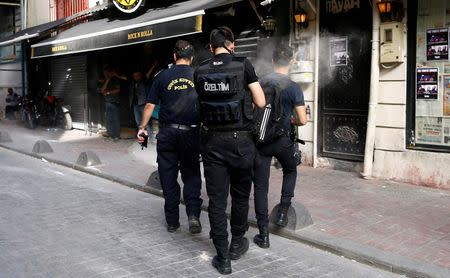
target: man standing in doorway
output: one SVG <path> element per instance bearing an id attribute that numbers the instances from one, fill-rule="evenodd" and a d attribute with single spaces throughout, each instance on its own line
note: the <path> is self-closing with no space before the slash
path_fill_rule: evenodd
<path id="1" fill-rule="evenodd" d="M 254 188 L 255 210 L 259 230 L 259 234 L 255 236 L 254 241 L 261 248 L 269 248 L 268 216 L 268 199 L 267 199 L 269 184 L 270 168 L 272 157 L 276 158 L 282 166 L 283 176 L 282 189 L 279 210 L 278 209 L 276 224 L 284 228 L 288 224 L 287 214 L 294 192 L 297 174 L 297 166 L 294 156 L 295 151 L 294 144 L 298 144 L 290 139 L 291 117 L 294 125 L 301 126 L 307 124 L 307 119 L 303 93 L 301 89 L 295 82 L 291 81 L 288 75 L 290 66 L 293 58 L 293 52 L 291 48 L 280 43 L 275 49 L 272 57 L 274 72 L 260 79 L 262 87 L 275 86 L 281 91 L 280 95 L 281 99 L 281 109 L 282 113 L 279 122 L 279 136 L 272 141 L 258 146 L 258 153 L 254 170 Z M 294 112 L 296 117 L 292 117 Z"/>
<path id="2" fill-rule="evenodd" d="M 199 155 L 199 113 L 198 100 L 193 81 L 193 75 L 194 71 L 191 67 L 194 51 L 193 46 L 186 41 L 180 39 L 175 45 L 173 56 L 176 63 L 172 67 L 159 73 L 155 78 L 149 94 L 137 136 L 138 141 L 142 143 L 144 139 L 142 135 L 148 136 L 146 128 L 156 104 L 160 104 L 159 120 L 160 128 L 157 138 L 157 151 L 158 171 L 165 200 L 164 208 L 167 225 L 167 231 L 173 233 L 180 227 L 179 219 L 180 187 L 177 180 L 179 170 L 184 184 L 183 195 L 186 207 L 186 212 L 188 216 L 189 230 L 192 234 L 200 233 L 202 229 L 199 218 L 201 210 L 202 199 L 200 198 L 201 192 L 201 185 Z"/>
<path id="3" fill-rule="evenodd" d="M 227 27 L 220 27 L 211 31 L 210 38 L 210 47 L 215 57 L 205 62 L 195 71 L 195 83 L 200 100 L 202 128 L 201 139 L 201 151 L 209 200 L 208 210 L 211 229 L 210 234 L 218 255 L 213 258 L 212 265 L 222 274 L 228 274 L 232 272 L 230 259 L 237 260 L 248 250 L 249 242 L 244 236 L 248 228 L 248 218 L 249 198 L 252 180 L 251 174 L 256 151 L 252 136 L 253 120 L 253 103 L 260 108 L 265 105 L 264 95 L 253 67 L 247 59 L 234 57 L 234 36 L 232 30 Z M 227 220 L 226 211 L 228 194 L 232 196 L 231 207 L 231 217 L 230 221 L 232 237 L 230 246 L 228 246 Z"/>
<path id="4" fill-rule="evenodd" d="M 146 103 L 148 91 L 151 85 L 151 81 L 153 80 L 153 74 L 156 68 L 157 62 L 155 61 L 145 75 L 145 77 L 141 70 L 135 70 L 132 74 L 132 79 L 129 88 L 129 100 L 130 106 L 133 111 L 134 116 L 137 128 L 140 125 L 142 118 L 143 111 Z"/>
<path id="5" fill-rule="evenodd" d="M 100 92 L 104 97 L 105 103 L 106 123 L 106 127 L 108 135 L 114 141 L 118 141 L 120 137 L 120 96 L 119 94 L 121 90 L 120 84 L 120 80 L 115 76 L 117 75 L 114 69 L 107 65 L 104 68 L 104 77 L 105 79 Z"/>

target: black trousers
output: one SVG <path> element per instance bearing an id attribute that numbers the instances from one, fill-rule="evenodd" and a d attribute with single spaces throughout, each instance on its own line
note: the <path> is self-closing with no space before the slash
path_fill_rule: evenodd
<path id="1" fill-rule="evenodd" d="M 204 174 L 206 182 L 206 188 L 209 199 L 208 211 L 211 230 L 210 235 L 219 255 L 228 256 L 228 243 L 227 220 L 226 212 L 228 195 L 231 194 L 231 216 L 230 223 L 232 236 L 237 238 L 243 236 L 248 229 L 248 221 L 249 199 L 252 181 L 252 169 L 256 152 L 254 143 L 249 133 L 245 132 L 210 132 L 201 136 L 201 152 L 204 168 Z"/>
<path id="2" fill-rule="evenodd" d="M 264 225 L 268 225 L 268 192 L 269 186 L 270 168 L 272 157 L 275 157 L 281 164 L 283 172 L 283 178 L 280 203 L 286 205 L 290 205 L 291 199 L 294 195 L 297 175 L 297 166 L 293 157 L 294 151 L 294 143 L 286 136 L 281 136 L 273 142 L 262 146 L 258 146 L 258 153 L 255 160 L 254 173 L 254 192 L 255 210 L 257 221 L 259 226 Z"/>
<path id="3" fill-rule="evenodd" d="M 199 134 L 197 129 L 187 130 L 183 130 L 171 128 L 161 128 L 157 136 L 157 151 L 158 171 L 165 200 L 164 208 L 167 225 L 177 225 L 179 221 L 180 186 L 177 180 L 179 171 L 181 173 L 181 177 L 184 184 L 183 191 L 183 198 L 185 202 L 187 215 L 200 216 L 202 200 L 201 197 L 201 182 L 199 156 Z"/>

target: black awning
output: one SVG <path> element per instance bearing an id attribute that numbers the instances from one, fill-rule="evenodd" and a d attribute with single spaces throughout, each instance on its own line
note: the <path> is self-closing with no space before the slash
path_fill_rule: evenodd
<path id="1" fill-rule="evenodd" d="M 14 34 L 4 38 L 0 39 L 0 46 L 8 45 L 20 42 L 20 41 L 28 39 L 37 37 L 49 31 L 57 28 L 64 24 L 77 19 L 82 16 L 95 13 L 99 11 L 107 8 L 107 4 L 102 4 L 75 14 L 69 17 L 64 18 L 50 22 L 34 26 L 20 31 Z"/>
<path id="2" fill-rule="evenodd" d="M 14 44 L 19 42 L 23 40 L 33 38 L 39 36 L 40 33 L 43 32 L 53 29 L 66 22 L 63 18 L 59 20 L 39 25 L 29 28 L 25 29 L 14 34 L 4 38 L 0 40 L 0 46 L 2 46 Z"/>
<path id="3" fill-rule="evenodd" d="M 131 19 L 122 20 L 105 18 L 80 24 L 59 34 L 52 38 L 36 44 L 32 45 L 32 53 L 31 58 L 37 58 L 77 53 L 116 47 L 133 44 L 198 33 L 202 31 L 202 17 L 205 9 L 216 7 L 240 1 L 241 0 L 193 0 L 184 2 L 177 3 L 165 8 L 152 9 L 141 15 Z"/>

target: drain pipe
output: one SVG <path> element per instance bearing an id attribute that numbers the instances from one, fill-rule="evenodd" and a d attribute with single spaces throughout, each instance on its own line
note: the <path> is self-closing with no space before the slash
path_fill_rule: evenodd
<path id="1" fill-rule="evenodd" d="M 374 153 L 375 141 L 376 119 L 376 113 L 378 100 L 379 84 L 380 67 L 379 66 L 379 51 L 380 45 L 379 36 L 380 18 L 376 6 L 372 6 L 373 16 L 372 50 L 371 63 L 370 95 L 368 117 L 366 137 L 364 157 L 364 167 L 363 171 L 362 176 L 367 179 L 371 178 L 372 174 Z"/>

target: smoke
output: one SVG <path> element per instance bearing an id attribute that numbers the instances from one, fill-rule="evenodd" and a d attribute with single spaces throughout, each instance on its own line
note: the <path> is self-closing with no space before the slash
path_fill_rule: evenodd
<path id="1" fill-rule="evenodd" d="M 269 73 L 273 72 L 272 59 L 273 52 L 278 43 L 283 43 L 288 44 L 289 38 L 287 37 L 271 37 L 269 38 L 265 38 L 259 39 L 257 48 L 256 59 L 251 60 L 258 76 L 263 76 Z"/>
<path id="2" fill-rule="evenodd" d="M 358 32 L 343 35 L 333 34 L 327 31 L 322 31 L 319 38 L 319 53 L 317 54 L 319 58 L 319 78 L 318 82 L 320 87 L 324 87 L 329 85 L 333 82 L 338 82 L 344 84 L 349 84 L 350 81 L 356 77 L 357 73 L 355 71 L 355 61 L 360 55 L 371 54 L 364 47 L 370 47 L 370 45 L 365 43 L 363 34 Z M 354 47 L 354 46 L 358 45 L 359 49 Z M 351 53 L 350 46 L 353 46 Z"/>

